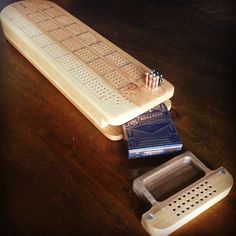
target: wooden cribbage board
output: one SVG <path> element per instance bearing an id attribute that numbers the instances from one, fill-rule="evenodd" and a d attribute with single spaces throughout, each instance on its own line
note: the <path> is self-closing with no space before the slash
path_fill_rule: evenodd
<path id="1" fill-rule="evenodd" d="M 53 84 L 98 128 L 109 138 L 113 140 L 118 140 L 122 138 L 120 126 L 124 123 L 172 97 L 174 92 L 174 87 L 165 79 L 160 87 L 154 93 L 145 87 L 144 78 L 146 72 L 151 70 L 132 57 L 61 8 L 54 3 L 46 1 L 33 2 L 29 1 L 21 1 L 7 6 L 1 13 L 1 21 L 4 33 L 7 39 Z"/>

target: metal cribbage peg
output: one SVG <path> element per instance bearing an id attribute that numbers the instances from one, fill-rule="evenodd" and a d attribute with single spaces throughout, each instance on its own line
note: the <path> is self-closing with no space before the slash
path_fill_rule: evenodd
<path id="1" fill-rule="evenodd" d="M 163 81 L 163 77 L 162 74 L 154 69 L 152 70 L 151 71 L 146 73 L 145 76 L 145 84 L 148 89 L 152 91 L 153 91 L 157 90 L 158 86 L 160 86 L 161 85 Z"/>

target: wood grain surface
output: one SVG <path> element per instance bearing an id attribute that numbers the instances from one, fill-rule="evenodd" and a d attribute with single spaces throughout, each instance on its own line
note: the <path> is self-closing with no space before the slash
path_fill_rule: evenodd
<path id="1" fill-rule="evenodd" d="M 132 183 L 135 178 L 170 159 L 173 156 L 128 161 L 126 147 L 123 141 L 113 142 L 105 137 L 39 72 L 13 47 L 6 40 L 1 29 L 0 34 L 0 115 L 1 119 L 0 146 L 0 228 L 0 235 L 148 235 L 140 224 L 141 215 L 151 207 L 145 206 L 132 190 Z M 234 1 L 200 1 L 166 0 L 106 1 L 64 0 L 55 2 L 115 44 L 151 68 L 158 66 L 161 72 L 175 87 L 175 93 L 172 102 L 171 114 L 184 144 L 184 150 L 190 150 L 205 164 L 212 169 L 223 166 L 236 178 L 235 140 L 235 69 L 234 58 L 236 53 L 234 32 L 236 27 L 235 6 Z M 236 216 L 236 189 L 234 185 L 228 196 L 192 221 L 176 231 L 172 235 L 231 235 L 236 232 L 235 220 Z M 14 1 L 2 0 L 0 4 L 0 10 Z"/>
<path id="2" fill-rule="evenodd" d="M 154 91 L 150 91 L 145 85 L 145 74 L 151 70 L 93 30 L 76 18 L 53 2 L 45 1 L 34 2 L 30 1 L 22 1 L 17 3 L 11 4 L 1 11 L 1 21 L 3 33 L 9 42 L 25 57 L 73 104 L 107 137 L 113 140 L 118 140 L 122 139 L 122 130 L 119 126 L 156 106 L 168 100 L 174 93 L 174 87 L 168 81 L 164 79 L 161 85 Z"/>

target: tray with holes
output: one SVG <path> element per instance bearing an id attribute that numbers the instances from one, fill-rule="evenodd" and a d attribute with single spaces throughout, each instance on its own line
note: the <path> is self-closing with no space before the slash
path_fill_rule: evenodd
<path id="1" fill-rule="evenodd" d="M 85 24 L 54 3 L 47 1 L 21 1 L 12 4 L 3 9 L 1 13 L 1 21 L 4 34 L 10 43 L 17 49 L 56 87 L 101 131 L 109 138 L 113 140 L 118 140 L 122 138 L 120 126 L 124 123 L 163 102 L 167 101 L 167 106 L 171 107 L 169 99 L 173 96 L 174 87 L 165 79 L 155 92 L 146 88 L 144 80 L 145 75 L 150 69 L 100 35 Z"/>
<path id="2" fill-rule="evenodd" d="M 221 167 L 215 170 L 210 170 L 195 156 L 190 152 L 185 152 L 140 177 L 136 178 L 133 183 L 133 190 L 140 198 L 152 205 L 152 208 L 142 215 L 141 223 L 146 230 L 150 235 L 168 235 L 185 224 L 223 198 L 228 194 L 233 184 L 233 179 L 230 173 L 225 168 Z"/>

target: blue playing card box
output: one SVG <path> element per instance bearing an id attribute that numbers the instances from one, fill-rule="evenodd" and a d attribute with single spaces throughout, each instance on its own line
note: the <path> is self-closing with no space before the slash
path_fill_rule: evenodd
<path id="1" fill-rule="evenodd" d="M 157 155 L 161 155 L 180 151 L 183 145 L 178 134 L 173 122 L 171 119 L 169 112 L 164 104 L 160 104 L 154 108 L 131 120 L 123 125 L 123 128 L 128 147 L 128 159 L 138 158 Z"/>

